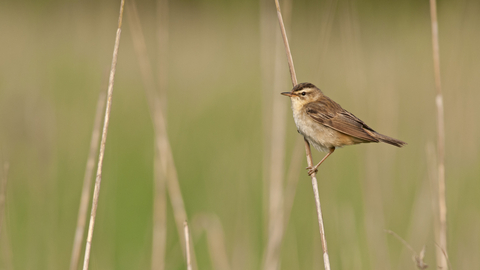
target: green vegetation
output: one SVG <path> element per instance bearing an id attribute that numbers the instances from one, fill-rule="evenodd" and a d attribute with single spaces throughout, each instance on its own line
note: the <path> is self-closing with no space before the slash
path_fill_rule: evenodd
<path id="1" fill-rule="evenodd" d="M 357 3 L 338 1 L 331 26 L 326 26 L 327 2 L 302 1 L 293 3 L 292 25 L 289 37 L 299 82 L 309 81 L 381 133 L 406 141 L 408 145 L 401 149 L 382 144 L 359 145 L 338 150 L 319 169 L 318 179 L 332 269 L 415 269 L 409 250 L 383 229 L 389 229 L 401 236 L 418 252 L 427 244 L 426 261 L 433 269 L 435 264 L 432 199 L 435 192 L 429 180 L 428 143 L 435 144 L 436 130 L 430 23 L 428 1 L 365 1 Z M 10 2 L 0 2 L 0 160 L 10 164 L 4 217 L 0 237 L 0 269 L 67 269 L 69 262 L 83 177 L 98 94 L 106 89 L 118 14 L 118 2 Z M 266 243 L 268 190 L 263 178 L 264 129 L 262 120 L 264 107 L 260 53 L 260 5 L 253 1 L 170 1 L 167 113 L 168 131 L 188 216 L 191 222 L 200 213 L 214 213 L 222 223 L 229 262 L 233 269 L 259 269 Z M 96 224 L 93 240 L 90 269 L 150 269 L 153 187 L 153 130 L 128 23 L 125 18 L 113 95 L 113 103 Z M 445 103 L 446 140 L 446 166 L 449 254 L 454 269 L 480 269 L 480 207 L 480 159 L 479 52 L 480 3 L 471 0 L 441 2 L 438 7 L 442 80 Z M 322 269 L 321 249 L 310 179 L 302 169 L 281 253 L 281 269 Z M 166 269 L 186 269 L 170 205 L 168 209 Z M 151 62 L 156 63 L 155 1 L 144 1 L 138 4 Z M 190 224 L 199 270 L 213 269 L 206 236 Z M 287 171 L 297 135 L 290 111 L 287 112 L 287 159 L 283 171 Z M 288 91 L 290 80 L 285 58 L 284 85 L 278 92 Z M 314 162 L 324 155 L 314 151 Z M 306 166 L 305 157 L 299 163 Z"/>

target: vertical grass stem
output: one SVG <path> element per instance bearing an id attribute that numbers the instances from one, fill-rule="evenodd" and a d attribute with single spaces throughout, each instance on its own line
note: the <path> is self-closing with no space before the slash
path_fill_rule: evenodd
<path id="1" fill-rule="evenodd" d="M 318 220 L 321 239 L 323 252 L 323 257 L 325 270 L 330 270 L 330 265 L 328 252 L 327 245 L 324 228 L 323 219 L 320 202 L 319 195 L 318 186 L 315 172 L 311 176 L 312 185 L 315 199 L 317 215 Z M 297 85 L 297 80 L 292 57 L 287 37 L 286 32 L 281 13 L 280 6 L 278 0 L 275 0 L 278 18 L 285 46 L 291 77 L 293 86 Z M 313 167 L 313 162 L 311 153 L 310 146 L 307 140 L 305 138 L 305 147 L 307 158 L 307 162 L 309 167 Z"/>
<path id="2" fill-rule="evenodd" d="M 447 252 L 447 212 L 446 199 L 445 176 L 445 141 L 444 118 L 444 113 L 443 98 L 441 86 L 440 63 L 439 46 L 437 13 L 436 0 L 430 0 L 430 9 L 431 19 L 432 35 L 433 61 L 436 95 L 437 121 L 437 151 L 438 173 L 437 177 L 438 183 L 438 191 L 439 221 L 438 232 L 436 238 L 441 248 Z M 437 260 L 437 266 L 441 269 L 448 269 L 447 258 L 438 250 L 436 254 Z"/>
<path id="3" fill-rule="evenodd" d="M 91 213 L 88 232 L 84 260 L 83 270 L 87 270 L 89 266 L 90 253 L 91 249 L 94 227 L 96 214 L 98 203 L 102 174 L 102 169 L 106 143 L 109 122 L 112 103 L 113 88 L 116 68 L 118 58 L 118 54 L 123 16 L 124 6 L 125 1 L 121 0 L 117 31 L 115 41 L 108 85 L 106 109 L 105 113 L 104 122 L 101 141 L 99 155 L 96 178 L 94 192 L 93 196 Z"/>
<path id="4" fill-rule="evenodd" d="M 185 242 L 186 250 L 187 266 L 187 270 L 192 270 L 191 260 L 190 251 L 190 243 L 189 230 L 187 221 L 184 221 L 184 230 Z"/>
<path id="5" fill-rule="evenodd" d="M 91 138 L 89 154 L 87 160 L 85 171 L 82 191 L 79 209 L 77 219 L 77 226 L 75 232 L 70 264 L 70 270 L 77 270 L 83 237 L 87 218 L 88 202 L 90 192 L 93 173 L 95 162 L 95 154 L 97 153 L 100 136 L 100 132 L 102 116 L 102 111 L 104 110 L 105 100 L 105 94 L 103 91 L 99 96 L 97 104 L 94 125 Z"/>

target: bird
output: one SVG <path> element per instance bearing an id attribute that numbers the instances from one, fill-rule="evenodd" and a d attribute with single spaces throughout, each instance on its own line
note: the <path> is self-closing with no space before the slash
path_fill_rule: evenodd
<path id="1" fill-rule="evenodd" d="M 363 143 L 381 142 L 400 147 L 407 145 L 403 141 L 378 133 L 357 117 L 343 108 L 337 103 L 325 95 L 321 90 L 311 83 L 306 82 L 295 85 L 290 92 L 283 92 L 280 94 L 290 97 L 293 116 L 298 132 L 304 136 L 305 140 L 319 151 L 327 152 L 326 156 L 314 167 L 307 167 L 309 176 L 317 172 L 317 168 L 338 148 L 349 145 L 353 145 Z"/>

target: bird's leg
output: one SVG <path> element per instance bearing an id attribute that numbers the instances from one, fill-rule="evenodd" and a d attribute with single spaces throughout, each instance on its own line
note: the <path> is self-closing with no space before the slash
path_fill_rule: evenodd
<path id="1" fill-rule="evenodd" d="M 325 160 L 335 151 L 335 147 L 331 147 L 329 152 L 317 165 L 312 168 L 310 166 L 306 168 L 308 170 L 308 174 L 309 176 L 318 171 L 317 169 L 323 162 Z"/>

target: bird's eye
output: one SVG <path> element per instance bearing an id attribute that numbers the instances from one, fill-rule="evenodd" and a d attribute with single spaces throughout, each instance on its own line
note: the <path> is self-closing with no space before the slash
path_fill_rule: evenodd
<path id="1" fill-rule="evenodd" d="M 301 93 L 303 97 L 304 96 L 306 95 L 306 92 L 303 92 Z"/>

